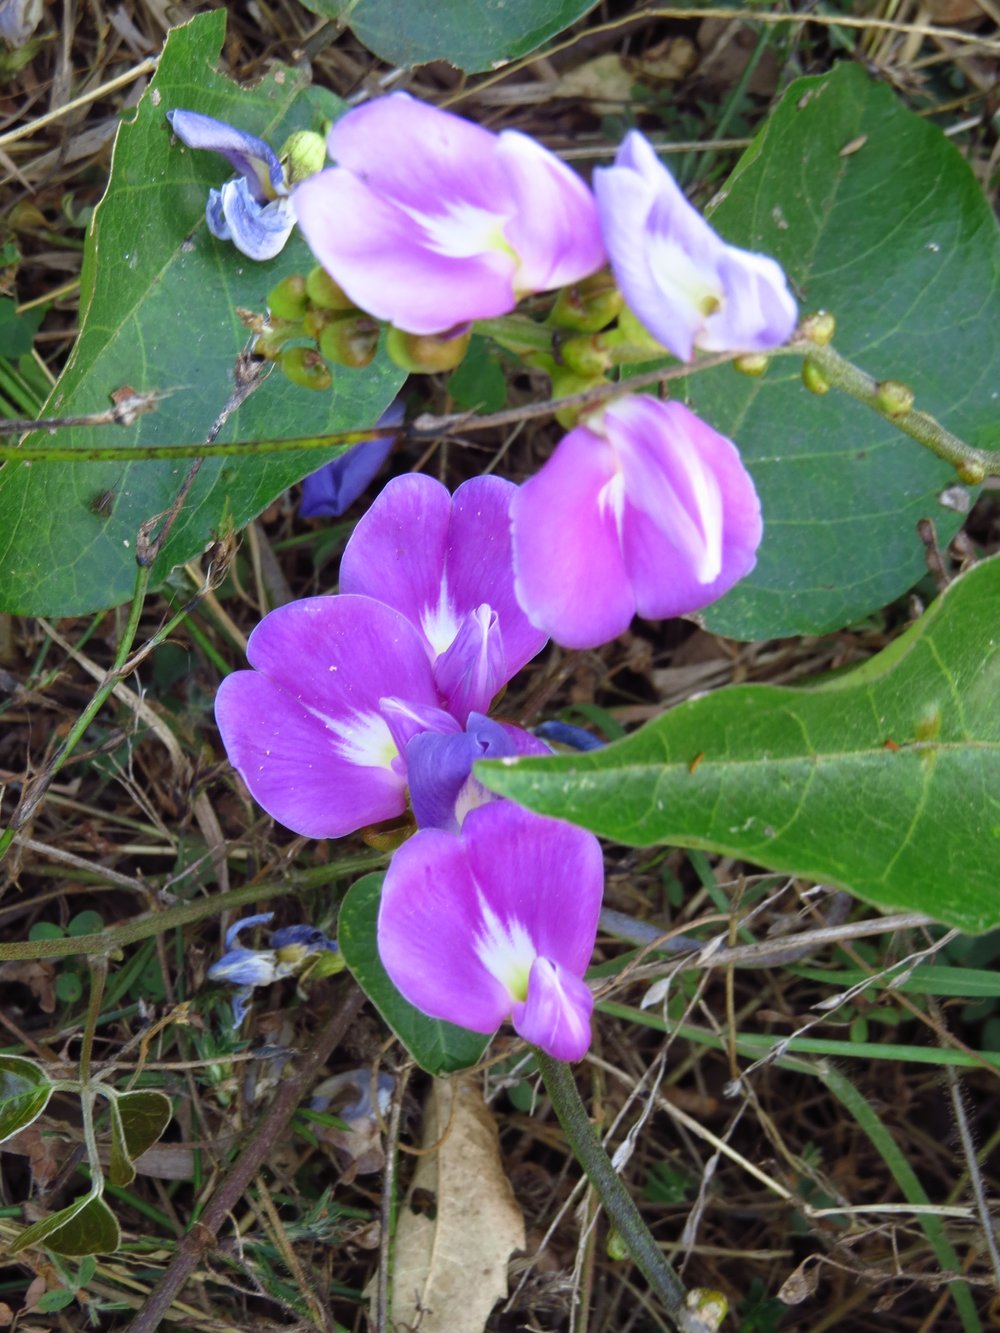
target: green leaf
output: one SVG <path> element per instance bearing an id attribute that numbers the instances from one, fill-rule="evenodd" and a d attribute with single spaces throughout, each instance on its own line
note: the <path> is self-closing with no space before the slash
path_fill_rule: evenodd
<path id="1" fill-rule="evenodd" d="M 827 75 L 795 81 L 738 165 L 711 220 L 728 240 L 775 256 L 787 271 L 803 314 L 825 307 L 837 317 L 836 349 L 879 379 L 899 379 L 915 388 L 918 405 L 972 445 L 1000 446 L 995 391 L 1000 378 L 1000 340 L 996 337 L 1000 283 L 1000 239 L 990 207 L 969 165 L 935 125 L 903 108 L 887 84 L 870 78 L 861 66 L 842 61 Z M 941 544 L 951 539 L 963 517 L 939 498 L 957 479 L 952 469 L 870 410 L 835 390 L 820 399 L 801 388 L 797 358 L 776 358 L 762 379 L 748 380 L 727 367 L 690 377 L 690 405 L 739 445 L 761 495 L 766 528 L 757 568 L 704 617 L 712 631 L 742 640 L 819 633 L 855 622 L 900 596 L 925 573 L 925 551 L 915 529 L 919 518 L 932 517 Z"/>
<path id="2" fill-rule="evenodd" d="M 57 1254 L 71 1256 L 106 1253 L 114 1253 L 120 1245 L 120 1231 L 116 1218 L 99 1194 L 91 1193 L 81 1197 L 68 1207 L 48 1216 L 19 1233 L 9 1245 L 9 1253 L 15 1254 L 25 1249 L 42 1245 Z"/>
<path id="3" fill-rule="evenodd" d="M 918 911 L 973 934 L 1000 924 L 1000 706 L 1000 557 L 983 562 L 954 582 L 920 619 L 879 655 L 853 671 L 815 688 L 731 687 L 678 706 L 625 740 L 588 755 L 476 765 L 476 773 L 488 787 L 544 814 L 557 816 L 629 845 L 667 844 L 708 849 L 817 881 L 838 883 L 878 907 Z"/>
<path id="4" fill-rule="evenodd" d="M 398 65 L 414 65 L 444 59 L 467 73 L 483 72 L 532 52 L 594 8 L 596 0 L 447 0 L 366 0 L 303 0 L 305 7 L 318 15 L 349 25 L 360 42 L 386 62 Z"/>
<path id="5" fill-rule="evenodd" d="M 908 994 L 933 995 L 941 997 L 959 997 L 971 1000 L 979 1000 L 1000 997 L 1000 974 L 980 969 L 921 964 L 908 974 L 905 968 L 897 970 L 888 978 L 882 977 L 872 983 L 874 988 L 904 992 Z M 847 989 L 869 978 L 871 973 L 858 969 L 831 969 L 794 967 L 788 970 L 801 978 L 822 982 L 835 989 Z M 904 978 L 894 985 L 893 977 Z"/>
<path id="6" fill-rule="evenodd" d="M 62 1288 L 58 1288 L 44 1292 L 32 1308 L 31 1312 L 40 1314 L 55 1313 L 68 1307 L 75 1299 L 75 1292 Z"/>
<path id="7" fill-rule="evenodd" d="M 304 72 L 276 67 L 251 92 L 240 89 L 215 70 L 226 24 L 223 7 L 171 31 L 155 76 L 136 109 L 126 112 L 115 145 L 110 183 L 88 232 L 81 288 L 81 331 L 73 354 L 45 409 L 47 415 L 105 411 L 112 391 L 125 387 L 166 392 L 155 411 L 129 427 L 65 430 L 30 436 L 27 443 L 89 448 L 104 444 L 186 444 L 204 440 L 231 393 L 235 360 L 249 339 L 236 307 L 263 312 L 270 288 L 287 273 L 308 271 L 315 263 L 298 234 L 275 260 L 257 264 L 209 235 L 203 219 L 207 193 L 232 173 L 216 153 L 189 151 L 173 141 L 164 112 L 177 107 L 199 110 L 259 135 L 279 149 L 292 129 L 320 128 L 343 110 L 341 102 L 319 89 L 306 89 Z M 31 614 L 73 614 L 114 605 L 132 596 L 136 531 L 142 522 L 169 508 L 189 467 L 186 461 L 163 461 L 6 464 L 0 472 L 0 609 Z M 229 525 L 242 526 L 292 483 L 343 451 L 335 448 L 206 460 L 154 569 L 154 582 L 199 552 Z M 321 393 L 295 387 L 277 371 L 227 420 L 219 440 L 261 440 L 316 435 L 373 424 L 393 397 L 404 375 L 381 354 L 366 371 L 337 373 L 332 391 Z"/>
<path id="8" fill-rule="evenodd" d="M 111 1126 L 111 1149 L 109 1175 L 112 1183 L 120 1188 L 129 1185 L 136 1176 L 134 1160 L 159 1140 L 171 1118 L 171 1106 L 169 1098 L 163 1093 L 153 1090 L 144 1090 L 115 1094 L 108 1089 Z"/>
<path id="9" fill-rule="evenodd" d="M 507 381 L 503 369 L 495 355 L 491 351 L 485 338 L 474 334 L 465 358 L 448 380 L 447 387 L 448 392 L 459 407 L 466 407 L 482 413 L 492 413 L 502 409 L 507 399 Z"/>
<path id="10" fill-rule="evenodd" d="M 16 302 L 9 298 L 0 298 L 0 357 L 14 360 L 31 352 L 35 335 L 47 309 L 41 306 L 19 315 Z"/>
<path id="11" fill-rule="evenodd" d="M 32 1060 L 16 1055 L 0 1054 L 0 1144 L 29 1125 L 41 1115 L 47 1105 L 52 1093 L 52 1085 L 43 1068 Z"/>
<path id="12" fill-rule="evenodd" d="M 345 898 L 340 911 L 337 939 L 349 969 L 389 1026 L 421 1067 L 433 1075 L 454 1072 L 477 1064 L 491 1038 L 424 1015 L 405 1000 L 391 982 L 378 956 L 376 934 L 379 901 L 383 876 L 378 872 L 366 876 L 352 886 Z"/>

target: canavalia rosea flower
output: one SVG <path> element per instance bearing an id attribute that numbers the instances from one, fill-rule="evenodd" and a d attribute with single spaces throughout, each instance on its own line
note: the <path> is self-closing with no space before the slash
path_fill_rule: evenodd
<path id="1" fill-rule="evenodd" d="M 341 558 L 340 590 L 375 597 L 406 615 L 422 634 L 444 705 L 463 723 L 471 710 L 486 714 L 495 695 L 544 645 L 546 635 L 529 623 L 515 596 L 509 510 L 518 489 L 510 482 L 491 476 L 474 478 L 460 485 L 452 496 L 442 484 L 419 473 L 391 479 L 359 522 Z"/>
<path id="2" fill-rule="evenodd" d="M 210 190 L 206 210 L 206 222 L 211 233 L 219 239 L 231 241 L 240 252 L 254 260 L 269 260 L 281 251 L 293 229 L 295 221 L 282 166 L 276 154 L 263 140 L 207 115 L 185 109 L 174 109 L 165 114 L 176 137 L 189 148 L 213 151 L 225 157 L 239 175 L 219 188 Z"/>
<path id="3" fill-rule="evenodd" d="M 606 260 L 593 196 L 579 177 L 533 139 L 512 130 L 496 135 L 463 119 L 398 92 L 354 108 L 333 125 L 327 146 L 336 165 L 299 185 L 293 193 L 297 220 L 316 258 L 360 309 L 411 334 L 440 333 L 472 320 L 501 315 L 512 310 L 523 295 L 564 286 L 598 270 Z"/>
<path id="4" fill-rule="evenodd" d="M 691 360 L 695 348 L 710 352 L 765 352 L 785 342 L 796 326 L 797 310 L 780 266 L 769 257 L 727 245 L 688 201 L 643 134 L 633 130 L 626 136 L 611 167 L 595 170 L 594 181 L 604 238 L 614 275 L 629 307 L 649 332 L 680 360 Z"/>
<path id="5" fill-rule="evenodd" d="M 593 997 L 583 977 L 593 951 L 603 887 L 602 857 L 598 841 L 587 831 L 528 812 L 502 799 L 470 811 L 457 834 L 431 828 L 419 832 L 395 852 L 386 875 L 378 918 L 378 949 L 385 969 L 403 996 L 424 1013 L 481 1033 L 491 1033 L 509 1016 L 518 1034 L 560 1060 L 580 1060 L 589 1046 Z"/>
<path id="6" fill-rule="evenodd" d="M 353 446 L 330 462 L 303 479 L 299 515 L 304 518 L 339 517 L 354 503 L 374 479 L 384 464 L 395 442 L 395 436 L 384 436 L 361 442 Z M 379 426 L 397 426 L 403 421 L 404 405 L 398 400 L 394 401 L 378 421 Z"/>
<path id="7" fill-rule="evenodd" d="M 611 640 L 624 631 L 635 613 L 652 620 L 689 614 L 716 600 L 753 568 L 762 532 L 759 497 L 734 445 L 680 404 L 640 395 L 620 398 L 570 431 L 541 470 L 520 487 L 511 507 L 517 597 L 530 620 L 566 647 L 590 648 Z"/>

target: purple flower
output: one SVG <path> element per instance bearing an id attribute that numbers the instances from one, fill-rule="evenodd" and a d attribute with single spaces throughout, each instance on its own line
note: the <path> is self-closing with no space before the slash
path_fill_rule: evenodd
<path id="1" fill-rule="evenodd" d="M 560 1060 L 580 1060 L 589 1046 L 593 995 L 583 979 L 594 945 L 603 887 L 603 868 L 599 843 L 589 832 L 527 812 L 503 799 L 470 811 L 458 834 L 435 829 L 421 830 L 395 853 L 386 875 L 378 919 L 378 949 L 387 973 L 406 999 L 424 1013 L 482 1033 L 493 1032 L 507 1016 L 522 1037 Z"/>
<path id="2" fill-rule="evenodd" d="M 166 113 L 171 129 L 188 148 L 214 151 L 226 158 L 239 175 L 219 188 L 210 190 L 206 210 L 206 220 L 210 232 L 219 239 L 231 241 L 240 252 L 254 260 L 269 260 L 281 251 L 296 224 L 281 163 L 272 149 L 263 140 L 207 115 L 185 109 L 174 109 Z"/>
<path id="3" fill-rule="evenodd" d="M 759 500 L 735 446 L 679 403 L 638 395 L 619 399 L 566 435 L 544 467 L 520 488 L 511 507 L 517 595 L 530 620 L 560 643 L 573 648 L 593 648 L 622 634 L 635 614 L 654 619 L 685 615 L 711 604 L 753 568 L 762 533 Z"/>
<path id="4" fill-rule="evenodd" d="M 295 212 L 304 235 L 317 259 L 361 310 L 414 334 L 439 333 L 470 321 L 509 313 L 523 295 L 567 285 L 599 269 L 605 261 L 594 198 L 578 176 L 532 139 L 511 130 L 496 134 L 397 92 L 353 109 L 334 124 L 327 145 L 336 166 L 299 185 L 294 192 Z"/>
<path id="5" fill-rule="evenodd" d="M 235 922 L 226 933 L 225 942 L 227 953 L 207 970 L 206 976 L 211 981 L 226 982 L 238 988 L 232 1000 L 233 1027 L 240 1027 L 250 1005 L 253 989 L 302 971 L 312 957 L 323 952 L 338 953 L 338 945 L 316 928 L 306 925 L 295 925 L 272 932 L 269 949 L 248 949 L 238 944 L 240 932 L 253 926 L 269 923 L 273 918 L 274 912 L 266 912 Z"/>
<path id="6" fill-rule="evenodd" d="M 366 489 L 381 469 L 395 442 L 395 436 L 386 436 L 358 443 L 321 468 L 304 478 L 298 514 L 303 518 L 340 517 Z M 404 405 L 397 399 L 383 414 L 377 424 L 381 426 L 400 425 L 404 415 Z"/>
<path id="7" fill-rule="evenodd" d="M 773 259 L 727 245 L 688 201 L 643 135 L 634 130 L 625 137 L 612 167 L 595 170 L 594 182 L 603 233 L 615 277 L 626 302 L 648 331 L 680 360 L 691 360 L 694 347 L 711 352 L 765 352 L 787 341 L 795 326 L 798 313 L 781 268 Z"/>
<path id="8" fill-rule="evenodd" d="M 529 623 L 515 596 L 509 513 L 517 488 L 510 482 L 491 476 L 475 478 L 462 484 L 452 497 L 441 483 L 418 473 L 391 479 L 356 527 L 341 559 L 340 590 L 377 597 L 409 618 L 423 636 L 436 683 L 447 707 L 463 724 L 470 711 L 485 713 L 496 694 L 544 645 L 546 635 Z"/>
<path id="9" fill-rule="evenodd" d="M 401 755 L 410 736 L 440 716 L 439 699 L 422 637 L 404 616 L 390 607 L 363 596 L 309 597 L 273 610 L 252 632 L 246 652 L 253 671 L 236 671 L 223 680 L 216 698 L 216 718 L 229 757 L 260 806 L 290 829 L 310 837 L 339 837 L 373 823 L 401 815 L 406 810 L 406 770 Z"/>

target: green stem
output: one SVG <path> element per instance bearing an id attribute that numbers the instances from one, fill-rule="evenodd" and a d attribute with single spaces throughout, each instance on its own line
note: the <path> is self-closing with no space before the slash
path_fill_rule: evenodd
<path id="1" fill-rule="evenodd" d="M 44 794 L 62 767 L 70 757 L 92 721 L 123 675 L 122 671 L 136 636 L 150 577 L 150 567 L 137 566 L 135 589 L 127 623 L 120 640 L 113 664 L 89 703 L 80 715 L 61 746 L 38 779 L 24 790 L 18 807 L 9 825 L 0 836 L 0 860 L 6 852 L 16 833 L 30 818 Z"/>
<path id="2" fill-rule="evenodd" d="M 880 382 L 840 355 L 831 345 L 822 346 L 796 339 L 783 353 L 805 354 L 807 363 L 815 367 L 828 385 L 839 389 L 881 414 L 894 426 L 955 467 L 962 481 L 972 485 L 981 483 L 987 476 L 1000 475 L 1000 456 L 997 452 L 974 448 L 955 436 L 928 414 L 914 409 L 897 414 L 886 413 L 882 405 L 883 399 Z"/>
<path id="3" fill-rule="evenodd" d="M 569 1144 L 595 1190 L 616 1231 L 626 1246 L 632 1258 L 663 1304 L 670 1319 L 684 1333 L 705 1333 L 718 1327 L 725 1310 L 709 1300 L 715 1293 L 688 1292 L 654 1240 L 629 1193 L 604 1150 L 582 1103 L 571 1067 L 535 1048 L 534 1054 L 547 1091 Z"/>

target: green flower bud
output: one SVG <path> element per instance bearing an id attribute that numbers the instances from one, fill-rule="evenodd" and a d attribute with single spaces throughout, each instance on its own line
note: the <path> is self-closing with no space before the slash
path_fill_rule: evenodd
<path id="1" fill-rule="evenodd" d="M 283 279 L 270 290 L 267 299 L 268 308 L 272 316 L 277 319 L 291 321 L 300 321 L 306 313 L 308 306 L 305 277 L 298 274 L 291 274 Z"/>
<path id="2" fill-rule="evenodd" d="M 630 309 L 626 306 L 622 310 L 616 322 L 622 343 L 639 351 L 649 351 L 650 358 L 668 355 L 668 350 L 650 334 Z"/>
<path id="3" fill-rule="evenodd" d="M 552 397 L 556 399 L 572 396 L 586 391 L 607 382 L 602 375 L 581 376 L 565 367 L 554 367 L 551 376 Z M 582 412 L 589 409 L 574 406 L 561 409 L 555 413 L 556 420 L 565 430 L 571 430 L 577 425 Z"/>
<path id="4" fill-rule="evenodd" d="M 316 174 L 325 167 L 327 159 L 325 137 L 311 131 L 297 131 L 290 135 L 285 142 L 279 155 L 282 162 L 286 164 L 286 172 L 289 184 L 293 185 Z"/>
<path id="5" fill-rule="evenodd" d="M 455 369 L 464 359 L 471 340 L 471 329 L 458 337 L 450 337 L 442 335 L 419 335 L 408 333 L 391 326 L 388 330 L 387 349 L 390 358 L 401 368 L 411 373 L 430 374 Z"/>
<path id="6" fill-rule="evenodd" d="M 879 383 L 877 387 L 877 405 L 879 410 L 890 418 L 894 418 L 904 416 L 912 410 L 914 402 L 914 393 L 908 386 L 898 381 L 888 380 Z"/>
<path id="7" fill-rule="evenodd" d="M 332 318 L 323 329 L 319 339 L 320 350 L 325 358 L 349 369 L 362 369 L 370 364 L 376 354 L 381 325 L 370 316 L 359 314 Z"/>
<path id="8" fill-rule="evenodd" d="M 611 367 L 614 359 L 599 335 L 590 335 L 570 339 L 560 345 L 559 350 L 563 363 L 572 371 L 584 377 L 601 376 Z"/>
<path id="9" fill-rule="evenodd" d="M 802 380 L 806 389 L 820 397 L 830 391 L 831 385 L 816 362 L 807 357 L 802 363 Z"/>
<path id="10" fill-rule="evenodd" d="M 302 324 L 283 321 L 277 321 L 272 324 L 266 325 L 254 341 L 253 351 L 255 356 L 268 360 L 277 360 L 290 340 L 301 338 L 303 333 Z"/>
<path id="11" fill-rule="evenodd" d="M 828 312 L 819 311 L 804 318 L 801 322 L 798 330 L 801 336 L 818 346 L 824 346 L 832 342 L 836 329 L 835 317 Z"/>
<path id="12" fill-rule="evenodd" d="M 356 307 L 339 286 L 322 267 L 317 266 L 306 276 L 306 292 L 310 302 L 315 306 L 328 310 L 343 311 L 356 309 Z"/>
<path id="13" fill-rule="evenodd" d="M 547 322 L 558 327 L 584 333 L 593 333 L 605 328 L 623 309 L 623 298 L 610 273 L 602 272 L 593 275 L 560 291 Z"/>
<path id="14" fill-rule="evenodd" d="M 300 387 L 317 390 L 325 390 L 331 388 L 333 377 L 328 367 L 316 351 L 310 348 L 298 346 L 285 349 L 278 360 L 282 370 L 292 382 Z"/>
<path id="15" fill-rule="evenodd" d="M 728 1302 L 721 1292 L 705 1288 L 694 1288 L 687 1293 L 684 1304 L 686 1311 L 697 1317 L 708 1330 L 719 1330 L 728 1313 Z"/>
<path id="16" fill-rule="evenodd" d="M 754 354 L 747 354 L 737 357 L 732 363 L 733 367 L 740 373 L 748 377 L 755 378 L 764 374 L 769 365 L 769 359 L 765 354 L 758 353 Z"/>
<path id="17" fill-rule="evenodd" d="M 629 1253 L 628 1249 L 619 1232 L 615 1229 L 611 1229 L 608 1234 L 606 1244 L 606 1251 L 608 1258 L 614 1261 L 619 1261 L 627 1258 Z"/>

